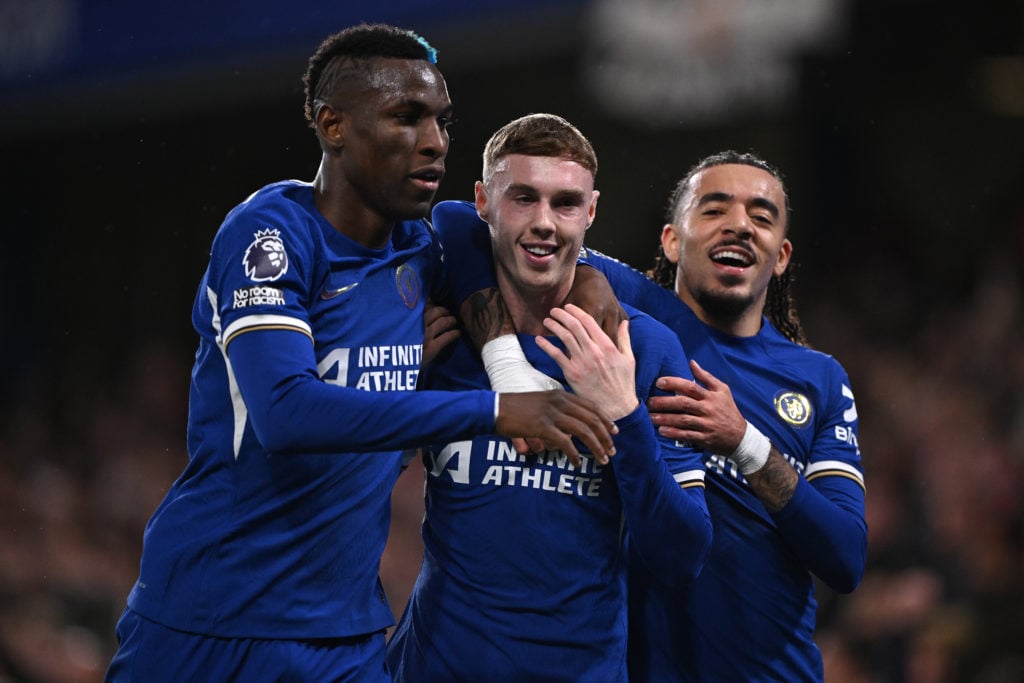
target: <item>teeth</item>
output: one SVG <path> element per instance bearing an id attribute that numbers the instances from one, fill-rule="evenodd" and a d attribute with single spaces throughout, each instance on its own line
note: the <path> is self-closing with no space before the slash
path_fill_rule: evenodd
<path id="1" fill-rule="evenodd" d="M 536 246 L 529 246 L 524 248 L 532 254 L 539 256 L 544 256 L 549 255 L 554 252 L 553 248 L 544 247 Z"/>
<path id="2" fill-rule="evenodd" d="M 749 265 L 749 260 L 746 254 L 739 252 L 726 250 L 715 254 L 712 258 L 716 261 L 731 260 L 737 261 L 745 265 Z"/>

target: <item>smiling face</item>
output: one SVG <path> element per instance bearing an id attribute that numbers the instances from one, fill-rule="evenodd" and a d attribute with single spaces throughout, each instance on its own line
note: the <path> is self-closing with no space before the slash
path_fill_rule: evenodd
<path id="1" fill-rule="evenodd" d="M 758 333 L 769 280 L 773 274 L 782 274 L 789 262 L 792 246 L 786 236 L 786 198 L 780 181 L 765 170 L 745 164 L 721 164 L 706 168 L 692 176 L 672 222 L 663 228 L 662 244 L 667 257 L 678 265 L 676 292 L 702 320 L 731 333 L 745 336 Z"/>
<path id="2" fill-rule="evenodd" d="M 557 157 L 510 154 L 499 158 L 489 173 L 486 185 L 482 182 L 476 183 L 476 206 L 479 214 L 489 223 L 499 286 L 520 331 L 529 332 L 529 325 L 546 316 L 551 307 L 560 304 L 571 288 L 577 259 L 586 231 L 594 220 L 599 193 L 594 190 L 594 174 L 577 162 Z"/>

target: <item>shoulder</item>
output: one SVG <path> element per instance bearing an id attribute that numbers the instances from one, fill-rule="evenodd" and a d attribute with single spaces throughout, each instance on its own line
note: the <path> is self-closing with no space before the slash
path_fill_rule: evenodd
<path id="1" fill-rule="evenodd" d="M 253 193 L 229 212 L 214 237 L 211 253 L 212 260 L 233 259 L 242 254 L 246 269 L 281 274 L 287 270 L 287 263 L 294 257 L 309 252 L 315 239 L 317 221 L 311 185 L 296 181 L 286 181 L 265 186 Z"/>
<path id="2" fill-rule="evenodd" d="M 667 375 L 688 378 L 692 378 L 686 354 L 677 335 L 668 327 L 651 316 L 628 305 L 623 304 L 630 321 L 630 342 L 636 362 L 636 378 L 638 395 L 645 397 L 657 392 L 655 386 L 656 378 Z"/>
<path id="3" fill-rule="evenodd" d="M 646 353 L 662 356 L 671 355 L 683 355 L 682 345 L 677 334 L 663 323 L 646 313 L 627 304 L 621 304 L 629 317 L 629 329 L 631 343 L 635 354 Z"/>
<path id="4" fill-rule="evenodd" d="M 475 205 L 471 202 L 460 200 L 446 200 L 437 203 L 432 210 L 432 220 L 436 225 L 439 221 L 454 220 L 466 220 L 473 219 L 480 220 L 476 212 Z"/>
<path id="5" fill-rule="evenodd" d="M 233 235 L 240 239 L 252 239 L 258 235 L 274 234 L 285 241 L 294 241 L 296 234 L 308 235 L 311 229 L 317 222 L 312 186 L 298 181 L 284 181 L 261 187 L 232 209 L 225 218 L 218 232 L 218 239 Z"/>
<path id="6" fill-rule="evenodd" d="M 792 368 L 792 372 L 816 382 L 828 384 L 849 384 L 848 374 L 840 362 L 832 355 L 809 347 L 800 345 L 788 339 L 766 321 L 761 334 L 764 341 L 764 347 L 774 361 Z"/>
<path id="7" fill-rule="evenodd" d="M 293 218 L 296 214 L 306 214 L 311 216 L 314 209 L 312 184 L 290 180 L 267 185 L 252 193 L 230 211 L 226 219 L 225 224 L 263 218 L 272 220 L 276 216 Z"/>
<path id="8" fill-rule="evenodd" d="M 442 242 L 470 240 L 475 236 L 481 239 L 486 238 L 489 246 L 490 235 L 486 228 L 486 224 L 478 215 L 474 204 L 466 201 L 446 200 L 435 205 L 431 214 L 432 225 Z"/>
<path id="9" fill-rule="evenodd" d="M 678 341 L 677 335 L 666 325 L 649 314 L 626 303 L 622 303 L 623 308 L 626 312 L 630 322 L 630 329 L 631 335 L 636 334 L 657 339 L 673 339 Z"/>

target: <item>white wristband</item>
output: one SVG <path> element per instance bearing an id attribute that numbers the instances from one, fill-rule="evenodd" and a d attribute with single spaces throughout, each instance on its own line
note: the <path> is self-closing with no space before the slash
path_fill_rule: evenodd
<path id="1" fill-rule="evenodd" d="M 557 389 L 563 388 L 560 383 L 537 370 L 527 360 L 515 334 L 506 334 L 485 343 L 481 351 L 481 356 L 493 390 L 497 392 L 516 393 Z"/>
<path id="2" fill-rule="evenodd" d="M 738 447 L 729 457 L 737 466 L 742 474 L 746 475 L 755 472 L 763 467 L 769 456 L 771 448 L 771 443 L 769 439 L 748 421 L 745 432 Z"/>

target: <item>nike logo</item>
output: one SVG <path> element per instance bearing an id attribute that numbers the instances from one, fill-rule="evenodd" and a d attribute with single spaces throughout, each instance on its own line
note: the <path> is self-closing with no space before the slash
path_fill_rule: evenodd
<path id="1" fill-rule="evenodd" d="M 328 300 L 338 296 L 352 289 L 358 285 L 358 281 L 336 289 L 325 289 L 321 294 L 321 300 Z"/>

